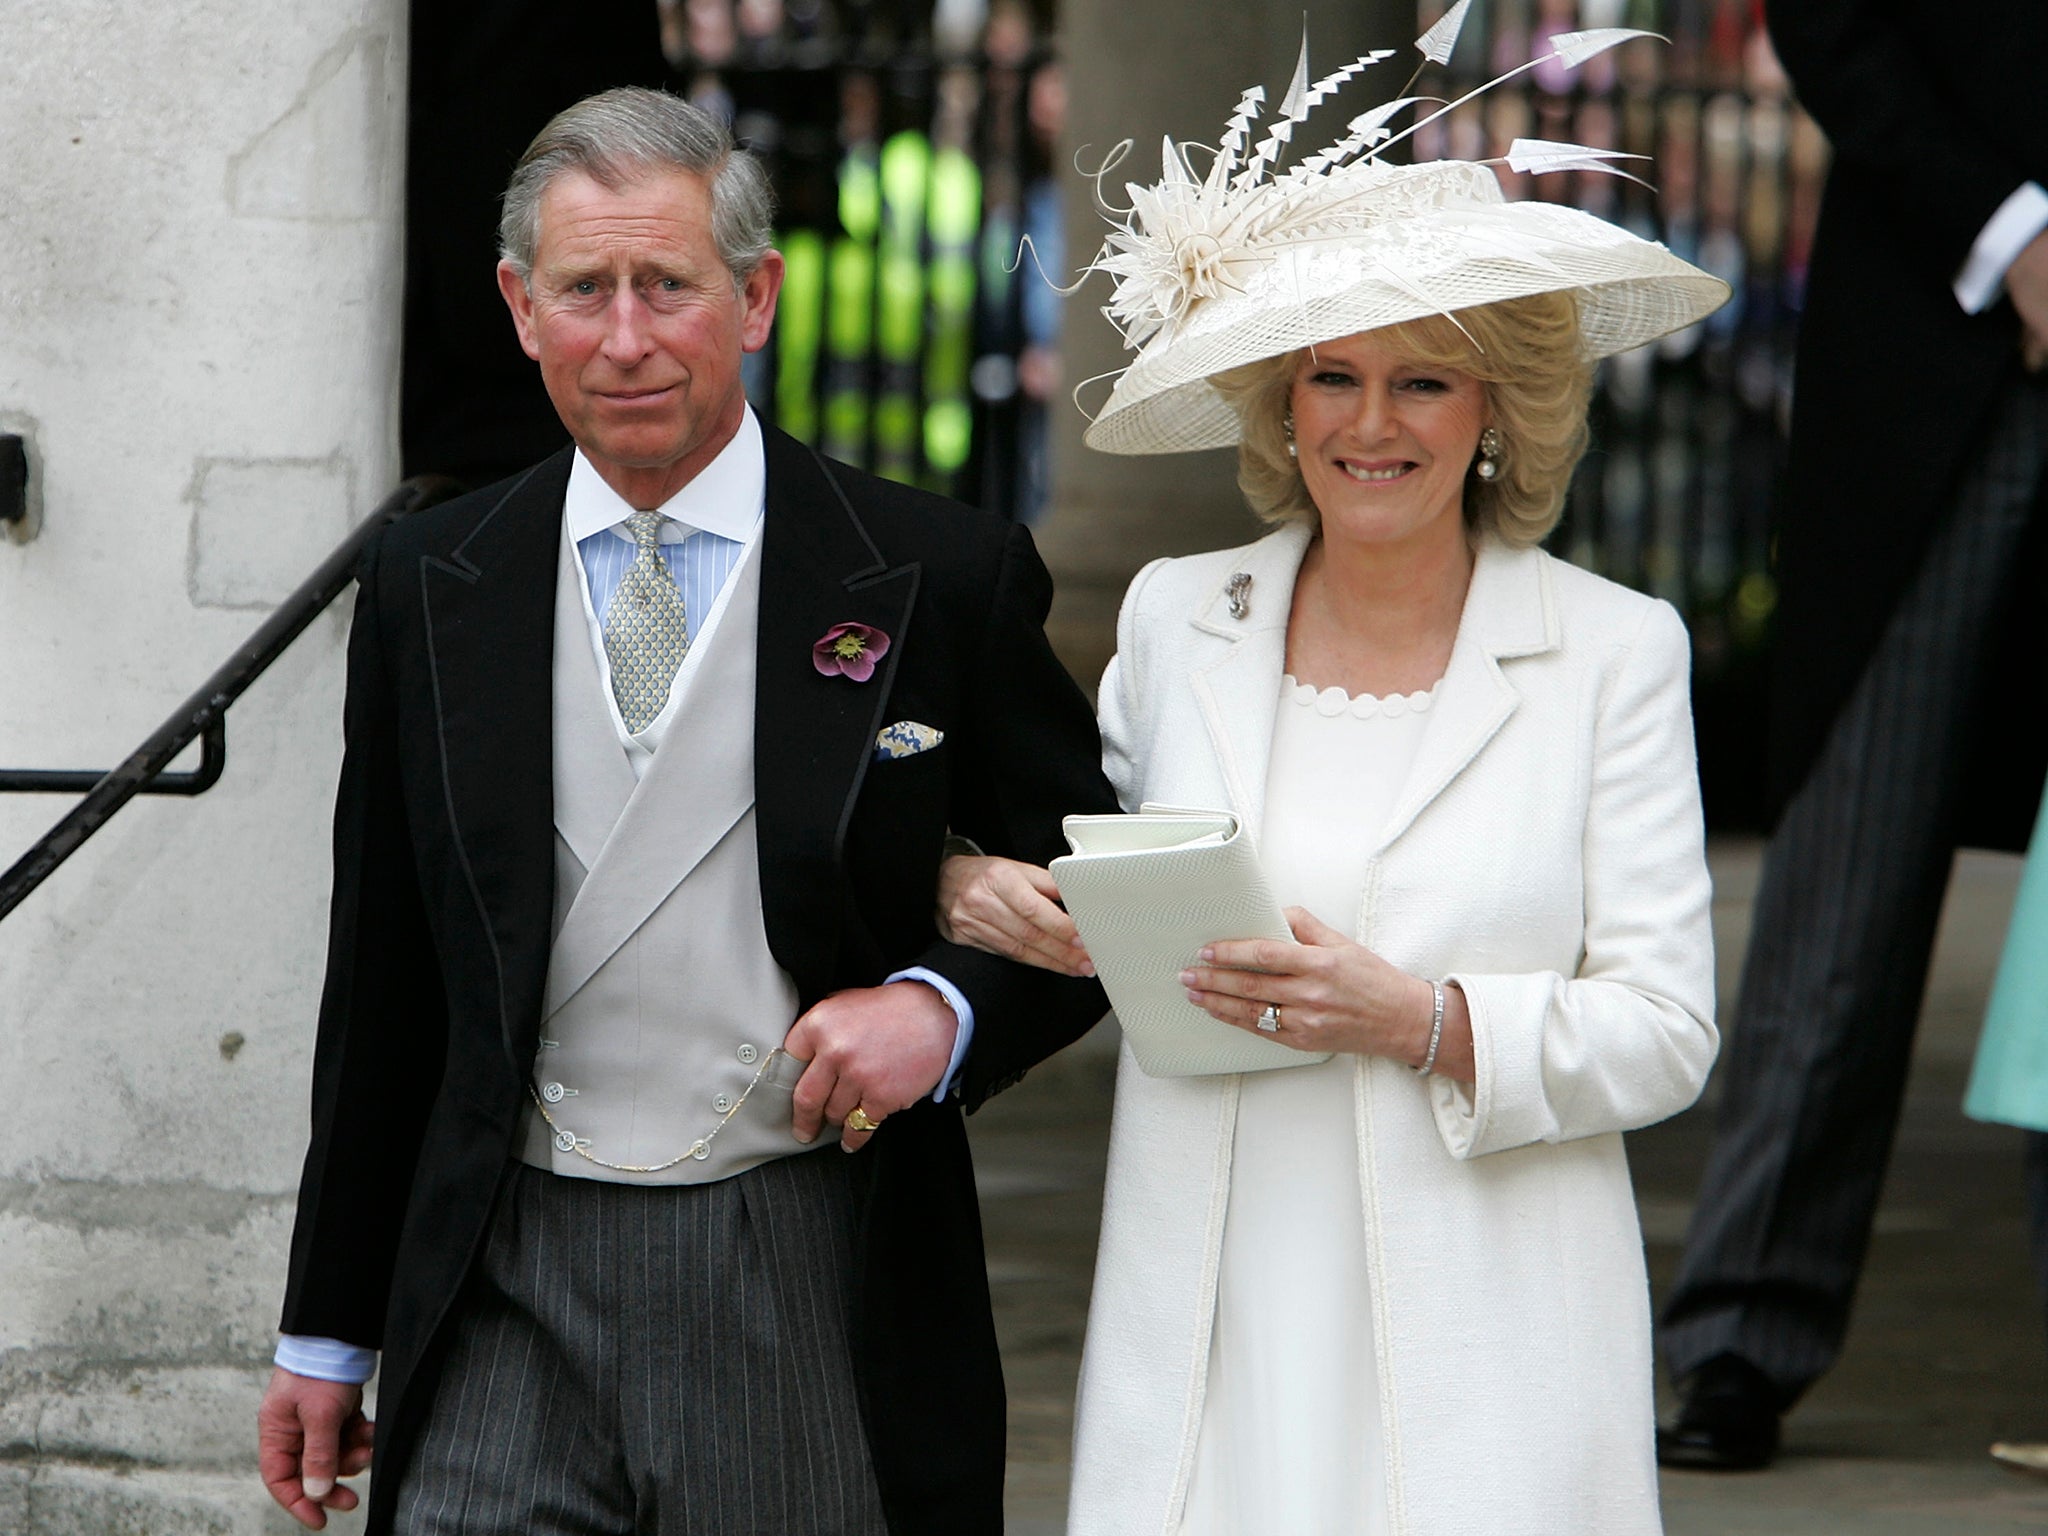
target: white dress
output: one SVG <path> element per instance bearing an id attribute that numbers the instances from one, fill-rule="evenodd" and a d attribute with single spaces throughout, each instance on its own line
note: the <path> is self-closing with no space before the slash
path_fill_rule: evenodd
<path id="1" fill-rule="evenodd" d="M 1239 1094 L 1213 1329 L 1198 1443 L 1181 1536 L 1369 1536 L 1389 1529 L 1355 1099 L 1359 1057 L 1342 1053 L 1319 1065 L 1245 1074 Z M 1350 697 L 1338 688 L 1318 690 L 1285 677 L 1271 745 L 1260 858 L 1283 905 L 1301 906 L 1340 931 L 1355 933 L 1367 867 L 1420 746 L 1434 694 Z"/>

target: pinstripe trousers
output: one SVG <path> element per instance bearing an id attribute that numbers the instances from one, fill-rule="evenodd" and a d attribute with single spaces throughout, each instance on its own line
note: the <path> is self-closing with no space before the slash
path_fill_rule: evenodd
<path id="1" fill-rule="evenodd" d="M 1763 1371 L 1788 1404 L 1838 1357 L 1894 1133 L 1934 936 L 1952 862 L 1966 751 L 1974 726 L 1993 705 L 1985 690 L 1997 620 L 2012 596 L 2017 555 L 2042 489 L 2048 450 L 2048 385 L 2023 377 L 2008 389 L 1986 440 L 1802 789 L 1788 805 L 1766 854 L 1736 1011 L 1721 1064 L 1722 1090 L 1714 1141 L 1673 1288 L 1660 1317 L 1659 1342 L 1671 1372 L 1680 1379 L 1718 1354 L 1735 1353 Z"/>
<path id="2" fill-rule="evenodd" d="M 775 1160 L 728 1179 L 697 1186 L 643 1187 L 565 1177 L 521 1165 L 513 1169 L 482 1258 L 461 1299 L 419 1446 L 401 1476 L 395 1527 L 400 1536 L 884 1536 L 886 1529 L 856 1400 L 848 1331 L 853 1217 L 850 1159 L 832 1148 Z"/>

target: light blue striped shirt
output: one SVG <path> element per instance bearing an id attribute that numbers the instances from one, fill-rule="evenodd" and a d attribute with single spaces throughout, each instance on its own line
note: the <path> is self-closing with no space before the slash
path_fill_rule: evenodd
<path id="1" fill-rule="evenodd" d="M 687 636 L 693 650 L 704 641 L 722 608 L 719 598 L 761 526 L 765 489 L 765 454 L 759 424 L 749 410 L 727 447 L 662 505 L 659 551 L 683 598 Z M 604 642 L 604 621 L 610 604 L 639 551 L 625 524 L 637 510 L 613 489 L 579 449 L 574 458 L 564 500 L 564 531 L 586 586 L 588 634 L 608 704 L 612 698 L 610 665 Z M 636 776 L 644 775 L 668 728 L 686 667 L 676 675 L 669 704 L 636 735 L 628 731 L 613 709 L 614 728 Z"/>
<path id="2" fill-rule="evenodd" d="M 659 552 L 683 596 L 689 638 L 695 642 L 699 616 L 707 615 L 746 547 L 745 541 L 700 529 L 688 529 L 670 519 L 662 526 Z M 637 557 L 637 547 L 623 526 L 615 525 L 577 541 L 595 614 L 605 623 L 609 605 L 627 570 Z"/>
<path id="3" fill-rule="evenodd" d="M 747 546 L 746 532 L 737 536 L 683 524 L 668 516 L 661 527 L 659 551 L 683 598 L 689 639 L 694 645 L 701 627 Z M 591 610 L 602 626 L 610 604 L 627 570 L 637 558 L 637 546 L 621 521 L 575 539 L 591 599 Z"/>

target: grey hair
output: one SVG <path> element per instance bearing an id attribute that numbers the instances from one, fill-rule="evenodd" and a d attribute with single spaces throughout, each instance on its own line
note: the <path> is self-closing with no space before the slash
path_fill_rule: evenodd
<path id="1" fill-rule="evenodd" d="M 539 205 L 547 188 L 562 172 L 579 171 L 613 191 L 649 173 L 678 170 L 710 178 L 713 242 L 737 284 L 745 282 L 771 247 L 774 200 L 766 173 L 756 158 L 738 145 L 722 122 L 694 104 L 662 91 L 623 86 L 591 96 L 558 113 L 531 142 L 515 168 L 503 197 L 499 230 L 500 253 L 524 281 L 530 277 L 539 239 Z"/>

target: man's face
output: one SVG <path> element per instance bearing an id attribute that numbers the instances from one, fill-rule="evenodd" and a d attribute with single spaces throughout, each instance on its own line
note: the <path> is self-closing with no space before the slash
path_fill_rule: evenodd
<path id="1" fill-rule="evenodd" d="M 501 261 L 497 275 L 526 353 L 538 361 L 549 397 L 576 442 L 607 482 L 637 509 L 657 507 L 710 462 L 732 437 L 742 417 L 741 357 L 767 343 L 782 275 L 781 257 L 771 252 L 738 288 L 712 240 L 709 179 L 682 170 L 661 170 L 609 190 L 581 171 L 564 172 L 549 183 L 539 203 L 537 250 L 529 279 Z"/>

